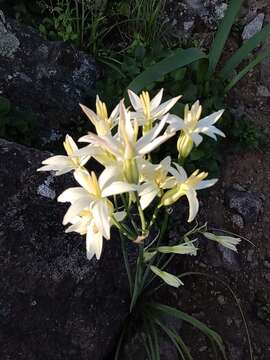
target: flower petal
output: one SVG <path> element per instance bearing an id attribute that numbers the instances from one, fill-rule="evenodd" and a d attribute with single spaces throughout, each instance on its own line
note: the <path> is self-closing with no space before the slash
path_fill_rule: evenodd
<path id="1" fill-rule="evenodd" d="M 150 107 L 152 111 L 157 108 L 160 104 L 163 96 L 163 93 L 164 89 L 162 88 L 154 97 L 151 101 L 150 103 Z"/>
<path id="2" fill-rule="evenodd" d="M 137 190 L 137 185 L 124 182 L 120 181 L 116 181 L 106 186 L 102 191 L 102 197 L 106 197 L 123 193 Z"/>
<path id="3" fill-rule="evenodd" d="M 224 110 L 219 110 L 219 111 L 212 113 L 214 114 L 209 115 L 198 121 L 198 127 L 208 127 L 216 123 L 220 118 L 224 112 Z"/>
<path id="4" fill-rule="evenodd" d="M 72 222 L 72 219 L 79 215 L 80 212 L 86 208 L 90 207 L 91 201 L 89 197 L 81 197 L 73 203 L 71 205 L 65 215 L 63 221 L 63 225 L 65 225 L 70 222 Z"/>
<path id="5" fill-rule="evenodd" d="M 211 186 L 215 185 L 218 180 L 219 179 L 212 179 L 208 180 L 203 180 L 195 186 L 194 190 L 199 190 L 211 187 Z"/>
<path id="6" fill-rule="evenodd" d="M 106 200 L 98 200 L 100 201 L 96 201 L 91 204 L 91 209 L 96 226 L 98 229 L 106 239 L 110 239 L 110 227 L 109 210 L 107 205 Z"/>
<path id="7" fill-rule="evenodd" d="M 137 111 L 141 110 L 142 108 L 140 97 L 133 92 L 132 90 L 128 90 L 128 95 L 131 103 L 134 109 Z"/>
<path id="8" fill-rule="evenodd" d="M 186 195 L 189 203 L 189 215 L 188 222 L 192 222 L 196 216 L 198 212 L 199 208 L 199 203 L 197 197 L 196 191 L 192 190 L 194 189 L 190 189 L 186 191 Z"/>
<path id="9" fill-rule="evenodd" d="M 98 261 L 100 258 L 103 246 L 103 239 L 102 234 L 98 231 L 97 230 L 94 221 L 92 221 L 88 227 L 86 239 L 86 245 L 87 257 L 90 261 L 95 254 L 96 257 Z"/>
<path id="10" fill-rule="evenodd" d="M 98 180 L 100 188 L 102 189 L 109 185 L 108 183 L 111 183 L 117 181 L 122 180 L 123 176 L 122 175 L 122 164 L 118 162 L 113 163 L 115 164 L 109 165 L 104 169 L 99 177 L 99 180 Z"/>
<path id="11" fill-rule="evenodd" d="M 88 196 L 88 192 L 83 188 L 79 187 L 73 187 L 67 189 L 58 196 L 57 201 L 60 202 L 68 202 L 73 203 L 78 200 L 78 199 L 83 197 Z"/>
<path id="12" fill-rule="evenodd" d="M 178 96 L 169 100 L 162 104 L 156 109 L 153 112 L 152 116 L 155 118 L 159 118 L 166 114 L 176 103 L 182 96 Z"/>

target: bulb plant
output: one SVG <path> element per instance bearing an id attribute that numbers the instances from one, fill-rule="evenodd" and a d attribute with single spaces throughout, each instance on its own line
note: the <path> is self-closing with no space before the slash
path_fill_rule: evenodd
<path id="1" fill-rule="evenodd" d="M 67 135 L 64 144 L 66 155 L 57 155 L 43 161 L 43 166 L 37 171 L 54 171 L 56 176 L 72 171 L 77 186 L 66 189 L 58 198 L 58 202 L 66 202 L 70 204 L 63 220 L 63 225 L 68 225 L 66 232 L 75 232 L 86 236 L 86 254 L 89 261 L 94 257 L 99 260 L 107 240 L 112 239 L 111 230 L 112 226 L 118 230 L 130 291 L 130 314 L 128 319 L 133 319 L 132 315 L 139 312 L 144 325 L 145 338 L 143 342 L 148 360 L 160 360 L 158 335 L 160 330 L 166 334 L 175 346 L 182 359 L 192 359 L 190 351 L 176 331 L 168 326 L 165 320 L 166 316 L 173 316 L 195 326 L 210 338 L 211 343 L 215 343 L 222 355 L 226 358 L 224 347 L 220 336 L 204 324 L 191 316 L 177 309 L 155 302 L 153 296 L 161 286 L 170 286 L 176 288 L 183 286 L 182 275 L 172 274 L 167 268 L 174 256 L 194 256 L 198 254 L 200 236 L 235 251 L 240 239 L 227 236 L 220 236 L 209 231 L 206 224 L 202 226 L 195 225 L 174 243 L 169 243 L 165 236 L 168 223 L 169 209 L 186 196 L 189 206 L 188 223 L 192 223 L 196 217 L 199 210 L 198 191 L 213 186 L 218 179 L 208 179 L 208 173 L 198 169 L 189 175 L 184 168 L 185 161 L 189 156 L 193 147 L 199 147 L 205 134 L 217 140 L 217 136 L 226 136 L 214 124 L 222 117 L 223 109 L 200 119 L 202 108 L 198 101 L 190 107 L 186 105 L 184 119 L 170 112 L 181 96 L 162 102 L 163 88 L 151 99 L 148 92 L 143 92 L 139 96 L 132 91 L 128 91 L 131 106 L 126 106 L 123 99 L 109 115 L 106 104 L 96 97 L 96 112 L 82 105 L 80 106 L 96 130 L 81 137 L 78 142 L 87 144 L 79 149 L 71 136 Z M 154 162 L 152 154 L 154 150 L 163 146 L 169 140 L 175 139 L 179 158 L 173 160 L 169 154 L 158 163 Z M 99 176 L 86 165 L 92 157 L 104 167 Z M 128 326 L 124 326 L 115 354 L 115 360 L 121 358 L 121 348 Z M 127 249 L 133 246 L 137 251 L 136 264 L 130 263 Z"/>

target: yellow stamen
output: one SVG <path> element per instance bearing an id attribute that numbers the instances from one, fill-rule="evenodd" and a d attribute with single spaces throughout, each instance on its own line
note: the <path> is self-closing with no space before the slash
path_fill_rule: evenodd
<path id="1" fill-rule="evenodd" d="M 73 150 L 69 142 L 67 136 L 66 139 L 63 143 L 63 145 L 67 154 L 68 156 L 69 154 L 69 156 L 73 154 Z"/>
<path id="2" fill-rule="evenodd" d="M 140 96 L 140 98 L 142 105 L 145 117 L 149 120 L 151 117 L 150 101 L 150 97 L 148 92 L 143 91 Z"/>
<path id="3" fill-rule="evenodd" d="M 98 197 L 101 197 L 101 192 L 98 182 L 96 175 L 94 171 L 91 171 L 91 179 L 94 191 L 95 191 L 95 195 Z"/>
<path id="4" fill-rule="evenodd" d="M 108 120 L 108 115 L 107 108 L 105 103 L 99 100 L 99 98 L 97 98 L 96 103 L 96 112 L 98 116 L 102 119 L 106 121 Z"/>

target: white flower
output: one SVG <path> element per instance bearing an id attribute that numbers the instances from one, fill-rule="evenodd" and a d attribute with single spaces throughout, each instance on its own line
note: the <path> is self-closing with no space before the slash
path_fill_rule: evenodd
<path id="1" fill-rule="evenodd" d="M 103 234 L 99 229 L 96 224 L 92 213 L 89 208 L 82 211 L 71 221 L 72 225 L 69 226 L 66 230 L 66 232 L 76 232 L 82 235 L 86 235 L 86 249 L 87 257 L 90 261 L 94 255 L 99 260 L 101 255 L 103 244 Z M 126 215 L 122 212 L 123 213 L 117 212 L 119 213 L 114 213 L 114 217 L 118 219 L 118 220 L 122 219 Z"/>
<path id="2" fill-rule="evenodd" d="M 169 273 L 161 270 L 155 266 L 150 266 L 151 271 L 158 276 L 166 283 L 171 286 L 174 287 L 178 288 L 179 286 L 184 285 L 182 281 L 178 278 L 172 274 Z"/>
<path id="3" fill-rule="evenodd" d="M 208 173 L 204 172 L 199 173 L 199 170 L 195 170 L 189 178 L 184 169 L 176 163 L 174 163 L 176 168 L 170 167 L 169 171 L 174 177 L 176 181 L 176 185 L 171 189 L 166 192 L 163 196 L 161 200 L 161 205 L 168 206 L 174 203 L 183 196 L 187 197 L 189 204 L 189 215 L 188 222 L 193 221 L 197 214 L 199 209 L 199 204 L 196 191 L 202 189 L 207 188 L 214 185 L 217 181 L 217 179 L 203 180 L 207 177 Z"/>
<path id="4" fill-rule="evenodd" d="M 98 180 L 93 170 L 90 175 L 87 170 L 78 170 L 74 172 L 74 176 L 77 181 L 82 187 L 76 187 L 65 190 L 58 198 L 58 202 L 70 202 L 71 205 L 64 217 L 63 222 L 64 225 L 70 222 L 85 209 L 90 209 L 92 215 L 95 221 L 96 226 L 98 229 L 106 239 L 110 239 L 110 218 L 113 211 L 113 204 L 106 198 L 113 195 L 136 190 L 136 186 L 134 185 L 119 181 L 117 182 L 112 182 L 108 172 L 101 174 Z"/>
<path id="5" fill-rule="evenodd" d="M 209 239 L 217 242 L 225 247 L 237 252 L 236 244 L 237 246 L 241 241 L 241 239 L 228 236 L 219 236 L 208 232 L 204 232 L 203 235 L 207 238 Z"/>
<path id="6" fill-rule="evenodd" d="M 79 168 L 83 167 L 89 159 L 90 157 L 89 155 L 85 156 L 80 156 L 74 155 L 78 150 L 78 148 L 71 136 L 67 135 L 63 144 L 67 154 L 67 156 L 61 155 L 54 156 L 42 161 L 43 166 L 36 171 L 56 171 L 55 175 L 58 176 Z"/>
<path id="7" fill-rule="evenodd" d="M 204 134 L 216 140 L 217 140 L 216 134 L 225 137 L 224 133 L 213 125 L 218 121 L 225 110 L 221 110 L 214 113 L 199 120 L 202 112 L 202 107 L 198 100 L 191 106 L 190 110 L 188 105 L 185 106 L 184 119 L 181 118 L 175 115 L 170 115 L 168 122 L 170 125 L 168 131 L 177 132 L 175 131 L 182 130 L 178 141 L 177 147 L 180 154 L 185 154 L 181 157 L 186 157 L 192 149 L 193 143 L 197 146 L 201 143 L 203 138 L 200 134 Z"/>
<path id="8" fill-rule="evenodd" d="M 129 98 L 132 105 L 135 111 L 136 112 L 131 112 L 131 118 L 137 120 L 139 125 L 148 125 L 146 124 L 152 125 L 153 122 L 158 119 L 160 120 L 163 116 L 169 112 L 169 111 L 176 103 L 182 96 L 178 96 L 171 99 L 162 104 L 161 103 L 162 98 L 163 94 L 163 89 L 161 89 L 151 101 L 148 91 L 143 91 L 140 96 L 136 95 L 133 91 L 129 90 L 128 91 Z"/>
<path id="9" fill-rule="evenodd" d="M 105 152 L 111 155 L 111 163 L 116 167 L 119 174 L 124 172 L 127 180 L 138 178 L 136 159 L 141 158 L 146 154 L 148 154 L 170 138 L 174 133 L 165 133 L 160 135 L 166 124 L 166 116 L 153 128 L 138 140 L 138 128 L 136 120 L 132 123 L 130 118 L 130 114 L 125 107 L 122 100 L 120 103 L 120 114 L 118 132 L 115 136 L 107 135 L 102 137 L 92 133 L 90 133 L 78 140 L 82 142 L 88 142 L 92 145 L 85 147 L 84 154 L 92 155 L 93 144 L 96 150 L 95 157 L 99 151 L 102 155 Z"/>
<path id="10" fill-rule="evenodd" d="M 173 177 L 169 177 L 167 176 L 171 163 L 171 158 L 168 156 L 162 160 L 160 164 L 153 164 L 146 160 L 142 160 L 139 164 L 139 171 L 141 176 L 144 183 L 140 187 L 139 191 L 140 201 L 143 210 L 153 201 L 156 196 L 160 194 L 161 190 L 166 189 L 172 188 L 176 183 Z"/>
<path id="11" fill-rule="evenodd" d="M 108 116 L 107 108 L 105 103 L 100 100 L 98 96 L 96 98 L 96 112 L 95 114 L 92 110 L 85 106 L 80 104 L 81 107 L 84 112 L 95 127 L 96 131 L 99 136 L 103 136 L 111 133 L 111 129 L 115 126 L 119 115 L 119 106 L 118 104 L 112 112 L 110 116 Z"/>

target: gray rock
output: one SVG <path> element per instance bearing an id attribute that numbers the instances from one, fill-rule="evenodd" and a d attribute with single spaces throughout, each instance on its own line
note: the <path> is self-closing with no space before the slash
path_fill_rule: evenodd
<path id="1" fill-rule="evenodd" d="M 240 215 L 241 215 L 246 223 L 253 223 L 257 221 L 259 216 L 263 210 L 263 195 L 259 193 L 255 192 L 247 191 L 242 191 L 230 189 L 226 192 L 225 197 L 226 203 L 229 209 L 233 210 Z"/>
<path id="2" fill-rule="evenodd" d="M 239 258 L 238 254 L 231 250 L 221 245 L 218 245 L 217 247 L 219 252 L 221 256 L 221 263 L 223 267 L 227 269 L 234 270 L 234 271 L 239 269 Z"/>
<path id="3" fill-rule="evenodd" d="M 47 174 L 35 172 L 41 162 L 50 154 L 0 140 L 0 245 L 0 277 L 0 346 L 1 360 L 15 359 L 28 360 L 45 359 L 64 360 L 100 360 L 109 355 L 114 346 L 128 309 L 128 296 L 127 283 L 117 236 L 105 242 L 101 261 L 87 261 L 85 254 L 85 239 L 75 234 L 65 234 L 61 222 L 67 206 L 59 204 L 50 197 L 37 190 L 43 183 L 57 194 L 74 184 L 69 175 L 52 178 Z"/>
<path id="4" fill-rule="evenodd" d="M 231 219 L 233 226 L 237 228 L 242 229 L 244 226 L 244 222 L 242 217 L 238 214 L 232 214 Z"/>
<path id="5" fill-rule="evenodd" d="M 8 30 L 5 25 L 5 19 L 2 11 L 0 11 L 0 56 L 3 56 L 12 59 L 20 44 L 19 40 L 18 39 L 15 35 L 8 31 Z"/>
<path id="6" fill-rule="evenodd" d="M 270 92 L 266 86 L 261 85 L 259 86 L 258 87 L 258 96 L 265 97 L 270 97 Z"/>
<path id="7" fill-rule="evenodd" d="M 263 24 L 265 15 L 262 13 L 260 13 L 250 22 L 245 26 L 242 34 L 242 38 L 243 40 L 247 40 L 249 39 L 258 32 L 262 29 Z"/>
<path id="8" fill-rule="evenodd" d="M 79 103 L 89 103 L 89 93 L 95 89 L 96 71 L 94 60 L 88 55 L 63 42 L 51 42 L 46 40 L 34 29 L 10 19 L 4 20 L 0 16 L 0 84 L 1 94 L 9 99 L 14 106 L 19 110 L 33 113 L 36 117 L 38 126 L 37 141 L 40 146 L 45 142 L 48 149 L 48 142 L 54 142 L 53 134 L 65 134 L 67 125 L 77 124 L 81 114 Z"/>

